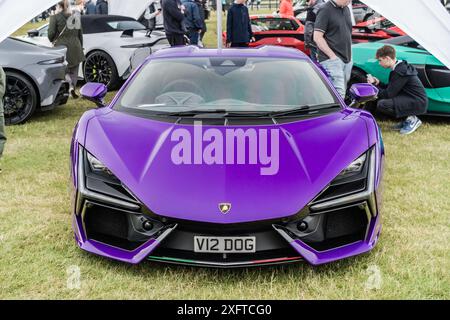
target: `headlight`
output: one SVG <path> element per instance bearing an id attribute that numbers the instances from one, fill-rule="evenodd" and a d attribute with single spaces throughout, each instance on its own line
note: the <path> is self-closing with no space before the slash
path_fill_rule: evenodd
<path id="1" fill-rule="evenodd" d="M 140 207 L 140 203 L 136 198 L 104 164 L 81 146 L 79 146 L 78 177 L 78 189 L 83 198 L 99 201 L 104 204 L 115 205 L 132 210 L 138 210 Z M 81 202 L 77 206 L 77 212 L 80 212 Z"/>
<path id="2" fill-rule="evenodd" d="M 336 180 L 343 179 L 361 173 L 364 167 L 367 158 L 367 154 L 366 153 L 364 154 L 354 161 L 345 169 L 337 176 Z"/>
<path id="3" fill-rule="evenodd" d="M 100 161 L 92 155 L 91 154 L 87 152 L 87 159 L 91 169 L 94 173 L 105 173 L 113 177 L 115 177 L 114 176 L 110 170 Z"/>
<path id="4" fill-rule="evenodd" d="M 375 163 L 375 148 L 372 148 L 355 160 L 342 171 L 310 204 L 310 208 L 315 211 L 324 210 L 330 208 L 344 205 L 367 199 L 372 195 L 374 189 Z"/>

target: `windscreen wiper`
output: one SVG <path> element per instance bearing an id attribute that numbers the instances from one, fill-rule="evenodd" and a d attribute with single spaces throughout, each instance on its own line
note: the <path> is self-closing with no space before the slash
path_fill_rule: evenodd
<path id="1" fill-rule="evenodd" d="M 334 103 L 330 103 L 332 104 L 327 104 L 317 105 L 313 106 L 307 105 L 300 106 L 292 109 L 276 111 L 268 113 L 268 116 L 273 117 L 280 117 L 294 115 L 301 114 L 306 112 L 310 112 L 317 111 L 333 109 L 342 107 L 339 105 L 341 104 Z"/>
<path id="2" fill-rule="evenodd" d="M 265 112 L 267 111 L 228 111 L 224 109 L 214 109 L 196 110 L 192 110 L 172 112 L 163 112 L 153 113 L 157 116 L 180 117 L 192 117 L 204 115 L 212 115 L 216 114 L 221 117 L 237 118 L 240 117 L 262 117 L 260 118 L 269 117 L 280 117 L 299 114 L 301 113 L 325 110 L 338 108 L 341 106 L 335 102 L 331 104 L 325 104 L 312 106 L 306 105 L 301 106 L 291 109 L 275 111 Z"/>
<path id="3" fill-rule="evenodd" d="M 186 117 L 199 115 L 204 114 L 226 114 L 228 110 L 222 109 L 207 109 L 205 110 L 189 110 L 185 111 L 165 112 L 160 112 L 154 113 L 154 115 L 161 116 L 171 116 L 182 117 L 186 116 Z"/>
<path id="4" fill-rule="evenodd" d="M 204 110 L 191 110 L 175 112 L 162 112 L 154 113 L 154 115 L 161 116 L 187 117 L 191 117 L 205 115 L 214 115 L 216 114 L 221 117 L 244 117 L 246 116 L 251 117 L 255 117 L 270 116 L 271 112 L 249 111 L 230 111 L 223 109 L 208 109 Z"/>

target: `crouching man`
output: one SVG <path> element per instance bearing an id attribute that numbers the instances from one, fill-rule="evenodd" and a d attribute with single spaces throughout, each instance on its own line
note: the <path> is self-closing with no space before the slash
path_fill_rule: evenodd
<path id="1" fill-rule="evenodd" d="M 0 160 L 1 158 L 3 153 L 4 147 L 6 141 L 5 128 L 4 113 L 3 102 L 3 98 L 5 93 L 6 87 L 6 76 L 2 68 L 0 66 Z M 0 166 L 0 174 L 2 170 Z"/>
<path id="2" fill-rule="evenodd" d="M 384 68 L 392 70 L 389 77 L 389 83 L 386 85 L 381 84 L 379 79 L 369 75 L 367 79 L 369 83 L 374 84 L 380 87 L 379 100 L 377 104 L 377 110 L 392 117 L 399 118 L 407 118 L 405 120 L 394 127 L 394 129 L 399 130 L 401 134 L 410 134 L 417 130 L 423 122 L 416 116 L 426 113 L 428 106 L 428 100 L 425 89 L 418 76 L 418 73 L 414 66 L 410 65 L 405 61 L 397 60 L 395 48 L 387 45 L 379 49 L 376 54 L 376 58 L 381 66 Z"/>

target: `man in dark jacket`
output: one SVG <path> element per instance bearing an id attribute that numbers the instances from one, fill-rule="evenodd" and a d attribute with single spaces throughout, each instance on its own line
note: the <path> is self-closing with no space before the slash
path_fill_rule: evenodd
<path id="1" fill-rule="evenodd" d="M 249 42 L 254 41 L 253 34 L 250 21 L 248 8 L 244 4 L 245 0 L 236 0 L 234 4 L 229 8 L 227 16 L 227 36 L 226 43 L 227 47 L 248 47 Z"/>
<path id="2" fill-rule="evenodd" d="M 200 41 L 203 41 L 203 38 L 207 30 L 206 22 L 208 11 L 206 5 L 207 7 L 207 1 L 205 0 L 195 0 L 195 2 L 197 5 L 199 9 L 200 16 L 200 20 L 202 24 L 200 35 Z"/>
<path id="3" fill-rule="evenodd" d="M 324 0 L 308 0 L 307 5 L 308 5 L 307 14 L 305 22 L 305 29 L 304 34 L 306 47 L 310 49 L 310 56 L 313 61 L 317 61 L 317 46 L 313 39 L 314 30 L 314 26 L 316 21 L 317 14 L 320 8 L 325 4 Z"/>
<path id="4" fill-rule="evenodd" d="M 187 29 L 187 35 L 190 40 L 190 45 L 198 45 L 200 33 L 202 29 L 203 23 L 200 15 L 199 6 L 192 0 L 182 0 L 182 4 L 184 5 L 185 9 L 185 18 L 184 22 Z"/>
<path id="5" fill-rule="evenodd" d="M 107 15 L 108 15 L 108 4 L 106 0 L 97 0 L 96 7 L 96 14 Z"/>
<path id="6" fill-rule="evenodd" d="M 163 13 L 164 27 L 167 38 L 171 46 L 180 46 L 185 44 L 184 39 L 185 28 L 183 25 L 184 17 L 184 10 L 179 0 L 161 0 L 161 4 Z"/>
<path id="7" fill-rule="evenodd" d="M 389 83 L 386 85 L 381 84 L 380 80 L 368 74 L 368 82 L 376 85 L 381 88 L 379 95 L 380 99 L 377 104 L 377 109 L 383 113 L 396 118 L 402 118 L 406 117 L 405 121 L 395 126 L 395 129 L 400 130 L 400 134 L 412 134 L 423 122 L 416 116 L 427 112 L 428 104 L 428 99 L 423 85 L 418 76 L 418 73 L 414 66 L 410 65 L 405 61 L 397 60 L 395 48 L 387 45 L 380 48 L 376 54 L 376 58 L 382 67 L 388 69 L 392 70 L 389 77 Z"/>

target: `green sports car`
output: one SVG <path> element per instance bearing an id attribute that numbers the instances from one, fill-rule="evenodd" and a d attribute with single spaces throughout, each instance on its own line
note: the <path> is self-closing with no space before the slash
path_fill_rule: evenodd
<path id="1" fill-rule="evenodd" d="M 371 74 L 379 79 L 383 83 L 387 83 L 390 71 L 381 67 L 375 57 L 377 49 L 385 45 L 392 45 L 397 50 L 397 58 L 401 60 L 405 60 L 416 67 L 419 73 L 419 76 L 426 89 L 429 100 L 428 114 L 433 115 L 450 116 L 450 70 L 436 58 L 427 51 L 408 36 L 402 36 L 378 42 L 354 44 L 353 50 L 354 67 L 352 73 L 351 83 L 366 82 L 367 74 Z"/>

